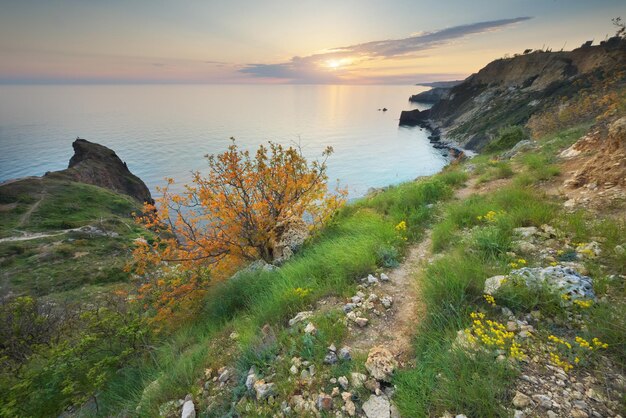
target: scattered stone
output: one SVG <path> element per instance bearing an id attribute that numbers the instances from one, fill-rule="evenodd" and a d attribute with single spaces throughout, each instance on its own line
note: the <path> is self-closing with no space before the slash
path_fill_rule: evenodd
<path id="1" fill-rule="evenodd" d="M 593 258 L 599 256 L 601 253 L 600 245 L 597 242 L 593 241 L 592 242 L 577 246 L 576 250 L 577 254 L 580 259 L 589 258 Z"/>
<path id="2" fill-rule="evenodd" d="M 333 344 L 331 344 L 328 348 L 328 350 L 332 352 L 336 352 L 337 350 L 335 345 Z"/>
<path id="3" fill-rule="evenodd" d="M 309 381 L 311 377 L 311 375 L 308 370 L 305 369 L 301 371 L 300 375 L 300 379 L 306 382 L 307 381 Z"/>
<path id="4" fill-rule="evenodd" d="M 290 369 L 290 373 L 294 375 L 296 375 L 298 372 L 298 367 L 296 365 L 292 365 Z"/>
<path id="5" fill-rule="evenodd" d="M 352 311 L 356 308 L 356 304 L 352 303 L 348 303 L 343 306 L 343 310 L 346 314 Z"/>
<path id="6" fill-rule="evenodd" d="M 532 226 L 528 227 L 522 227 L 514 228 L 513 232 L 523 238 L 530 238 L 535 235 L 537 234 L 538 230 L 536 227 Z"/>
<path id="7" fill-rule="evenodd" d="M 367 376 L 364 374 L 356 372 L 352 372 L 351 375 L 351 383 L 353 387 L 358 389 L 358 388 L 362 387 L 364 383 L 367 379 Z"/>
<path id="8" fill-rule="evenodd" d="M 181 417 L 182 418 L 194 418 L 196 417 L 195 408 L 192 395 L 188 394 L 185 398 L 182 410 Z"/>
<path id="9" fill-rule="evenodd" d="M 252 369 L 251 369 L 247 376 L 245 384 L 247 389 L 250 391 L 252 391 L 257 380 L 258 380 L 256 375 Z M 291 366 L 294 367 L 296 366 Z"/>
<path id="10" fill-rule="evenodd" d="M 236 332 L 232 332 L 229 336 L 230 339 L 233 340 L 237 340 L 239 338 L 239 334 Z"/>
<path id="11" fill-rule="evenodd" d="M 159 412 L 159 417 L 166 417 L 168 418 L 173 417 L 177 417 L 180 409 L 184 402 L 183 400 L 172 400 L 162 404 L 158 406 Z"/>
<path id="12" fill-rule="evenodd" d="M 383 273 L 381 273 L 380 276 L 380 280 L 383 282 L 388 282 L 390 280 L 387 274 Z"/>
<path id="13" fill-rule="evenodd" d="M 507 276 L 503 275 L 498 275 L 489 278 L 485 280 L 484 289 L 484 293 L 487 294 L 491 295 L 497 291 L 501 285 L 503 280 L 507 279 Z"/>
<path id="14" fill-rule="evenodd" d="M 254 383 L 254 388 L 256 395 L 257 400 L 264 400 L 271 396 L 274 396 L 274 383 L 267 383 L 262 378 Z"/>
<path id="15" fill-rule="evenodd" d="M 348 392 L 343 392 L 341 395 L 342 399 L 344 402 L 344 406 L 343 408 L 348 415 L 353 417 L 356 413 L 356 407 L 352 400 L 352 393 Z"/>
<path id="16" fill-rule="evenodd" d="M 319 410 L 324 411 L 329 411 L 331 410 L 333 405 L 333 401 L 332 397 L 324 393 L 320 393 L 317 400 L 317 406 Z"/>
<path id="17" fill-rule="evenodd" d="M 369 274 L 367 278 L 367 283 L 370 284 L 378 284 L 379 282 L 378 278 L 370 274 Z"/>
<path id="18" fill-rule="evenodd" d="M 293 326 L 298 323 L 303 321 L 309 318 L 313 315 L 313 311 L 302 311 L 304 312 L 299 312 L 295 317 L 289 320 L 289 326 Z"/>
<path id="19" fill-rule="evenodd" d="M 533 253 L 537 251 L 537 246 L 534 244 L 530 242 L 523 240 L 517 240 L 512 242 L 512 248 L 516 251 L 527 254 Z"/>
<path id="20" fill-rule="evenodd" d="M 367 418 L 390 418 L 390 404 L 387 398 L 384 396 L 371 395 L 369 399 L 363 404 L 362 408 L 364 413 Z"/>
<path id="21" fill-rule="evenodd" d="M 218 380 L 220 383 L 225 383 L 230 379 L 231 375 L 231 374 L 230 370 L 224 367 L 218 371 L 219 375 Z"/>
<path id="22" fill-rule="evenodd" d="M 324 363 L 327 364 L 331 365 L 337 363 L 338 359 L 337 354 L 333 351 L 329 351 L 327 355 L 326 355 L 324 359 Z"/>
<path id="23" fill-rule="evenodd" d="M 310 321 L 306 326 L 304 330 L 305 333 L 314 335 L 317 334 L 317 329 Z"/>
<path id="24" fill-rule="evenodd" d="M 349 386 L 349 384 L 348 379 L 344 376 L 342 376 L 338 378 L 337 381 L 344 390 L 347 390 Z"/>
<path id="25" fill-rule="evenodd" d="M 356 295 L 352 297 L 351 300 L 353 304 L 357 304 L 362 303 L 362 297 Z"/>
<path id="26" fill-rule="evenodd" d="M 365 366 L 371 376 L 378 380 L 389 381 L 394 371 L 397 366 L 397 362 L 389 350 L 381 346 L 377 346 L 370 350 L 366 361 Z"/>
<path id="27" fill-rule="evenodd" d="M 533 395 L 532 399 L 536 401 L 539 405 L 541 407 L 545 409 L 550 409 L 552 406 L 552 401 L 550 397 L 546 395 L 540 394 L 535 394 L 537 395 Z"/>
<path id="28" fill-rule="evenodd" d="M 573 409 L 572 409 L 570 413 L 572 418 L 588 418 L 589 416 L 586 412 L 580 409 L 575 409 L 577 408 Z"/>
<path id="29" fill-rule="evenodd" d="M 525 418 L 525 413 L 523 411 L 519 410 L 515 410 L 514 413 L 514 418 Z"/>
<path id="30" fill-rule="evenodd" d="M 333 398 L 338 396 L 340 395 L 340 391 L 339 387 L 333 387 L 331 394 L 331 395 Z"/>
<path id="31" fill-rule="evenodd" d="M 390 296 L 385 296 L 381 298 L 381 304 L 387 309 L 388 309 L 392 306 L 393 300 L 394 299 Z"/>
<path id="32" fill-rule="evenodd" d="M 299 416 L 304 415 L 308 416 L 309 415 L 318 415 L 319 413 L 313 400 L 307 400 L 301 395 L 295 395 L 291 398 L 290 403 L 294 406 L 294 411 L 300 414 Z"/>
<path id="33" fill-rule="evenodd" d="M 340 349 L 338 354 L 339 358 L 340 359 L 344 361 L 349 361 L 352 359 L 351 356 L 351 349 L 349 346 L 345 346 Z"/>
<path id="34" fill-rule="evenodd" d="M 513 405 L 517 408 L 523 409 L 527 407 L 531 404 L 531 399 L 526 395 L 518 391 L 517 391 L 513 399 Z"/>
<path id="35" fill-rule="evenodd" d="M 369 379 L 364 383 L 364 387 L 370 391 L 370 392 L 378 394 L 380 390 L 380 384 L 376 379 L 372 378 L 373 379 Z"/>
<path id="36" fill-rule="evenodd" d="M 368 326 L 367 325 L 369 321 L 367 318 L 360 317 L 356 317 L 354 320 L 354 321 L 358 326 L 362 328 L 366 326 Z"/>

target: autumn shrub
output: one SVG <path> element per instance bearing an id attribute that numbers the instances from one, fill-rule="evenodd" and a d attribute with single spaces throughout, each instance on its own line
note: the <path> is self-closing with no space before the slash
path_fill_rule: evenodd
<path id="1" fill-rule="evenodd" d="M 299 149 L 271 143 L 267 146 L 261 145 L 254 155 L 239 149 L 233 138 L 233 144 L 223 154 L 207 156 L 208 170 L 206 175 L 195 171 L 192 183 L 184 186 L 184 192 L 176 193 L 171 190 L 174 181 L 170 178 L 167 185 L 159 190 L 161 194 L 156 206 L 146 205 L 143 215 L 137 219 L 156 234 L 152 241 L 138 240 L 134 255 L 134 270 L 143 277 L 138 298 L 143 301 L 147 309 L 153 309 L 155 321 L 162 322 L 180 314 L 190 317 L 205 293 L 210 279 L 226 278 L 247 262 L 261 259 L 269 263 L 274 261 L 274 249 L 281 237 L 280 228 L 288 222 L 306 222 L 309 229 L 314 230 L 323 225 L 345 201 L 345 192 L 339 189 L 331 194 L 327 186 L 326 160 L 332 153 L 332 148 L 326 148 L 320 161 L 308 162 Z"/>

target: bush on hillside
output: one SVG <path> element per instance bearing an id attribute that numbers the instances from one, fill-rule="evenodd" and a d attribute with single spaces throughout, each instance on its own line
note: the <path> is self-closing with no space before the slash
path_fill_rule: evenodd
<path id="1" fill-rule="evenodd" d="M 185 186 L 183 193 L 175 193 L 170 190 L 173 180 L 168 180 L 168 185 L 160 190 L 162 196 L 158 201 L 158 208 L 148 204 L 139 221 L 156 232 L 154 242 L 139 241 L 134 253 L 135 269 L 141 275 L 155 268 L 161 269 L 159 273 L 141 285 L 139 292 L 147 307 L 156 308 L 158 317 L 169 318 L 175 313 L 189 311 L 200 300 L 210 276 L 220 278 L 227 277 L 244 263 L 261 259 L 269 263 L 275 261 L 277 248 L 289 231 L 289 224 L 300 224 L 300 230 L 319 228 L 345 201 L 345 192 L 330 193 L 327 184 L 326 161 L 333 151 L 329 146 L 323 153 L 321 161 L 308 162 L 298 148 L 281 146 L 270 142 L 268 147 L 261 145 L 253 156 L 247 151 L 240 150 L 234 141 L 223 154 L 207 156 L 209 173 L 194 172 L 192 183 Z"/>
<path id="2" fill-rule="evenodd" d="M 501 128 L 494 139 L 485 146 L 484 151 L 488 153 L 491 152 L 501 151 L 510 149 L 519 142 L 528 138 L 528 135 L 524 129 L 524 128 L 518 125 L 514 125 Z"/>

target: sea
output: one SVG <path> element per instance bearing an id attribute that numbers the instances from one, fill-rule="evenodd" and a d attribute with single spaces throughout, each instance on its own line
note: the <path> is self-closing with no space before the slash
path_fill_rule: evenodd
<path id="1" fill-rule="evenodd" d="M 332 146 L 335 152 L 328 161 L 329 180 L 334 184 L 335 180 L 348 189 L 350 198 L 362 197 L 369 189 L 395 184 L 439 172 L 448 160 L 428 142 L 428 132 L 418 127 L 399 127 L 398 121 L 401 110 L 424 108 L 408 102 L 409 96 L 426 89 L 417 86 L 276 85 L 258 84 L 250 85 L 0 85 L 0 182 L 21 177 L 42 175 L 48 171 L 64 169 L 73 153 L 71 143 L 78 137 L 102 144 L 114 150 L 134 174 L 144 180 L 154 194 L 166 177 L 174 179 L 179 186 L 190 181 L 192 171 L 207 172 L 206 155 L 223 152 L 234 138 L 239 147 L 252 151 L 266 141 L 299 146 L 308 159 L 320 158 L 326 146 Z"/>

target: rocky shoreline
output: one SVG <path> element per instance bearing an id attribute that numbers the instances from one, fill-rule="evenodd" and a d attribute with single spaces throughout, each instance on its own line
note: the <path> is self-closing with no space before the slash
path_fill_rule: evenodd
<path id="1" fill-rule="evenodd" d="M 441 129 L 433 124 L 429 118 L 429 109 L 423 110 L 414 109 L 409 111 L 402 111 L 399 122 L 399 126 L 417 126 L 428 131 L 429 133 L 428 137 L 429 141 L 434 148 L 440 150 L 444 156 L 450 158 L 452 161 L 467 158 L 467 151 L 461 147 L 445 139 L 444 135 Z"/>

